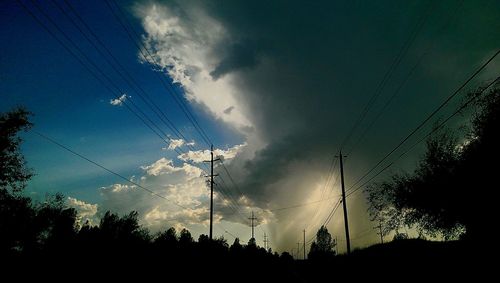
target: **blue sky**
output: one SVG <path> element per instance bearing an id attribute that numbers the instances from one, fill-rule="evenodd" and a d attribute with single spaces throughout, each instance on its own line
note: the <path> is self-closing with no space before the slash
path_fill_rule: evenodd
<path id="1" fill-rule="evenodd" d="M 106 4 L 114 1 L 69 1 L 80 16 L 141 87 L 187 139 L 180 148 L 186 155 L 164 148 L 168 146 L 128 110 L 124 104 L 135 103 L 167 134 L 173 134 L 141 100 L 139 96 L 106 61 L 51 1 L 40 1 L 40 7 L 102 71 L 98 76 L 112 89 L 112 94 L 15 1 L 1 1 L 0 9 L 0 112 L 22 104 L 33 113 L 34 130 L 42 132 L 83 155 L 191 209 L 185 211 L 159 200 L 95 166 L 30 133 L 24 134 L 23 153 L 36 174 L 26 191 L 41 200 L 46 193 L 62 192 L 73 199 L 70 203 L 89 216 L 96 216 L 108 209 L 121 213 L 138 209 L 143 224 L 154 231 L 168 226 L 187 227 L 197 234 L 207 232 L 207 188 L 199 168 L 204 168 L 200 161 L 207 158 L 207 145 L 158 79 L 158 74 L 178 93 L 214 144 L 218 154 L 224 156 L 234 184 L 220 166 L 216 168 L 226 191 L 217 191 L 216 220 L 223 235 L 226 228 L 246 241 L 249 232 L 247 215 L 254 209 L 259 220 L 258 244 L 265 229 L 281 251 L 294 247 L 302 229 L 307 228 L 307 238 L 311 237 L 334 206 L 336 200 L 274 213 L 273 209 L 314 201 L 338 193 L 337 172 L 329 178 L 329 166 L 341 143 L 399 54 L 401 58 L 380 93 L 346 147 L 346 151 L 354 149 L 346 161 L 346 183 L 352 184 L 449 95 L 498 48 L 500 26 L 498 1 L 338 1 L 311 2 L 289 1 L 116 1 L 124 13 L 118 17 L 127 20 L 140 35 L 154 59 L 142 60 L 138 50 Z M 365 233 L 373 224 L 368 219 L 364 194 L 355 194 L 348 203 L 353 237 L 364 235 L 358 244 L 363 245 L 378 241 L 377 233 Z M 438 119 L 454 111 L 465 93 L 497 76 L 500 63 L 495 59 L 466 89 L 422 129 L 409 143 L 424 135 Z M 388 173 L 412 169 L 424 147 L 420 146 L 403 159 L 398 160 Z M 21 1 L 61 40 L 66 41 L 31 1 Z M 338 212 L 327 227 L 341 238 L 342 215 Z M 469 116 L 465 115 L 450 122 L 450 127 L 460 127 Z M 86 30 L 62 0 L 56 0 L 81 27 Z M 124 95 L 123 105 L 112 105 L 110 101 Z M 377 122 L 356 142 L 374 118 Z M 394 98 L 384 110 L 384 105 L 394 93 Z M 194 150 L 184 144 L 195 141 Z"/>
<path id="2" fill-rule="evenodd" d="M 31 18 L 17 2 L 13 1 L 2 3 L 2 28 L 1 32 L 2 50 L 2 75 L 5 83 L 1 84 L 0 91 L 3 95 L 2 112 L 20 104 L 32 111 L 35 129 L 50 136 L 90 158 L 127 176 L 137 174 L 140 166 L 155 160 L 160 156 L 175 156 L 162 150 L 166 145 L 138 119 L 123 107 L 113 107 L 109 102 L 113 97 L 78 61 Z M 102 1 L 90 1 L 85 3 L 73 3 L 81 16 L 133 77 L 184 134 L 188 139 L 199 140 L 199 136 L 153 73 L 152 66 L 139 62 L 138 51 L 122 28 Z M 95 190 L 101 183 L 112 182 L 117 178 L 89 164 L 34 135 L 28 134 L 23 149 L 30 166 L 34 168 L 37 175 L 28 189 L 39 193 L 61 191 L 93 202 L 99 200 Z M 100 67 L 116 81 L 120 82 L 120 78 L 95 50 L 54 5 L 48 3 L 41 6 Z M 217 146 L 225 147 L 241 142 L 241 138 L 233 131 L 195 106 L 190 108 Z M 142 102 L 122 80 L 121 87 L 138 103 Z M 136 18 L 129 14 L 129 19 L 137 30 L 143 30 Z M 126 8 L 130 8 L 131 3 L 121 3 Z M 182 93 L 182 89 L 176 86 L 177 92 Z"/>

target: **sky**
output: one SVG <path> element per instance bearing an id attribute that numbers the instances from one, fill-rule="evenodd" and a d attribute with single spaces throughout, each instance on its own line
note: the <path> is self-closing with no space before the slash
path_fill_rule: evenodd
<path id="1" fill-rule="evenodd" d="M 209 145 L 213 143 L 215 155 L 224 161 L 215 164 L 214 234 L 232 241 L 236 236 L 246 243 L 251 236 L 250 217 L 253 210 L 257 219 L 255 239 L 262 246 L 265 232 L 274 251 L 293 251 L 306 229 L 306 243 L 310 241 L 320 226 L 326 222 L 340 195 L 339 164 L 335 156 L 343 149 L 345 182 L 348 192 L 388 152 L 454 91 L 497 50 L 500 42 L 500 3 L 494 0 L 470 1 L 87 1 L 1 1 L 0 6 L 0 111 L 4 112 L 21 105 L 33 112 L 34 129 L 125 178 L 121 178 L 76 156 L 32 132 L 25 133 L 22 149 L 28 164 L 36 173 L 25 192 L 36 199 L 43 199 L 47 194 L 62 192 L 67 196 L 68 204 L 78 210 L 82 220 L 96 221 L 107 209 L 122 214 L 135 210 L 139 212 L 141 224 L 155 232 L 172 227 L 190 229 L 195 236 L 208 233 L 209 191 L 207 184 Z M 378 242 L 378 237 L 366 209 L 366 199 L 361 190 L 348 197 L 347 204 L 352 246 L 361 247 Z M 467 92 L 496 78 L 500 69 L 500 59 L 495 59 L 397 153 L 402 151 L 429 131 L 434 123 L 456 109 Z M 393 173 L 412 170 L 424 148 L 420 145 L 374 180 L 382 180 Z M 339 242 L 338 252 L 345 251 L 342 209 L 337 209 L 326 227 Z M 462 115 L 448 125 L 458 129 L 469 117 Z"/>

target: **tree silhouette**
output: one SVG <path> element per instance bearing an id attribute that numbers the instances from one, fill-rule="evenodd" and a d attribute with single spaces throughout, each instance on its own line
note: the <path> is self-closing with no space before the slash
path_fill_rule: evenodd
<path id="1" fill-rule="evenodd" d="M 250 238 L 247 245 L 248 248 L 255 248 L 257 247 L 255 238 Z"/>
<path id="2" fill-rule="evenodd" d="M 23 108 L 18 108 L 0 115 L 0 190 L 6 190 L 12 193 L 18 193 L 22 191 L 26 185 L 26 183 L 33 175 L 32 171 L 26 167 L 26 163 L 24 158 L 20 151 L 19 147 L 22 141 L 18 134 L 21 131 L 28 131 L 33 125 L 29 120 L 31 113 Z"/>
<path id="3" fill-rule="evenodd" d="M 31 128 L 33 124 L 28 120 L 31 114 L 23 108 L 18 108 L 6 113 L 0 114 L 0 232 L 0 254 L 5 254 L 13 252 L 26 252 L 30 250 L 36 249 L 37 232 L 34 223 L 36 212 L 32 207 L 32 203 L 30 199 L 21 195 L 22 190 L 25 188 L 27 182 L 33 175 L 30 169 L 27 169 L 25 160 L 21 153 L 19 148 L 22 141 L 18 134 L 21 131 L 25 131 Z"/>
<path id="4" fill-rule="evenodd" d="M 489 197 L 491 185 L 497 182 L 496 177 L 498 167 L 490 162 L 500 160 L 500 134 L 498 130 L 500 126 L 500 93 L 498 87 L 481 96 L 482 88 L 468 95 L 476 99 L 475 106 L 475 113 L 470 124 L 470 129 L 464 137 L 460 138 L 449 130 L 440 130 L 427 140 L 426 151 L 415 170 L 412 174 L 406 173 L 394 174 L 389 181 L 373 184 L 367 188 L 368 200 L 370 204 L 369 211 L 374 220 L 382 220 L 384 227 L 395 230 L 403 226 L 417 227 L 421 234 L 425 233 L 432 236 L 441 235 L 445 238 L 449 239 L 464 235 L 468 237 L 477 238 L 481 235 L 483 227 L 493 220 L 495 202 L 495 198 Z M 486 196 L 478 199 L 474 196 L 486 194 Z"/>
<path id="5" fill-rule="evenodd" d="M 325 226 L 321 226 L 319 230 L 317 231 L 316 236 L 316 240 L 312 242 L 310 250 L 308 256 L 309 259 L 313 260 L 317 260 L 319 259 L 324 260 L 332 257 L 336 254 L 333 249 L 336 243 L 332 239 L 332 237 L 328 230 Z"/>
<path id="6" fill-rule="evenodd" d="M 192 245 L 194 241 L 189 230 L 188 230 L 184 228 L 184 229 L 181 230 L 179 240 L 179 244 L 181 248 L 190 248 Z"/>
<path id="7" fill-rule="evenodd" d="M 171 227 L 166 231 L 158 233 L 158 234 L 154 240 L 155 244 L 162 245 L 170 247 L 174 247 L 178 242 L 178 240 L 175 228 Z"/>
<path id="8" fill-rule="evenodd" d="M 43 248 L 57 253 L 66 252 L 75 242 L 77 233 L 75 224 L 77 213 L 75 209 L 66 207 L 65 202 L 65 197 L 61 194 L 57 194 L 53 196 L 49 196 L 46 201 L 39 205 L 35 208 L 36 214 L 34 221 L 38 236 L 38 242 L 42 242 Z"/>

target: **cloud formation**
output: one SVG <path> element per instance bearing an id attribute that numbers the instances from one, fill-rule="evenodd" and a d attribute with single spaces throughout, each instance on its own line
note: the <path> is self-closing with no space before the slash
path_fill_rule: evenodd
<path id="1" fill-rule="evenodd" d="M 76 199 L 77 198 L 68 197 L 67 200 L 67 205 L 70 207 L 74 208 L 77 212 L 77 221 L 80 225 L 85 223 L 88 221 L 89 224 L 92 225 L 98 224 L 97 214 L 98 206 L 97 204 L 92 204 Z"/>
<path id="2" fill-rule="evenodd" d="M 122 106 L 123 104 L 127 99 L 127 95 L 125 94 L 124 94 L 119 97 L 115 99 L 112 99 L 110 100 L 110 104 L 114 106 Z"/>
<path id="3" fill-rule="evenodd" d="M 185 143 L 186 142 L 182 139 L 171 139 L 170 143 L 168 147 L 169 150 L 173 150 L 184 145 Z"/>
<path id="4" fill-rule="evenodd" d="M 209 189 L 203 168 L 185 162 L 178 164 L 172 160 L 164 157 L 147 165 L 141 166 L 143 173 L 137 179 L 133 177 L 133 181 L 155 193 L 153 194 L 131 183 L 116 183 L 99 189 L 102 200 L 100 205 L 91 206 L 71 198 L 72 205 L 80 207 L 79 211 L 83 212 L 82 216 L 90 215 L 89 208 L 93 208 L 93 215 L 102 215 L 108 210 L 120 214 L 125 214 L 135 209 L 139 214 L 141 224 L 155 232 L 159 230 L 164 230 L 169 227 L 182 228 L 188 227 L 195 234 L 206 233 L 209 217 Z M 218 209 L 214 215 L 215 223 L 219 223 L 224 220 L 246 225 L 246 217 L 242 217 L 241 212 L 248 213 L 252 209 L 251 202 L 242 198 L 240 201 L 242 209 L 234 210 L 234 205 L 226 192 L 226 188 L 216 187 L 214 194 L 214 204 Z M 215 149 L 216 154 L 229 160 L 237 155 L 238 150 L 242 149 L 245 145 L 238 145 L 227 150 Z M 204 152 L 192 152 L 197 158 L 186 158 L 187 161 L 197 161 L 206 157 Z"/>
<path id="5" fill-rule="evenodd" d="M 341 143 L 418 20 L 427 8 L 423 1 L 414 5 L 384 1 L 364 3 L 330 1 L 305 3 L 301 1 L 274 2 L 263 4 L 259 2 L 173 1 L 168 3 L 149 2 L 135 7 L 144 29 L 144 43 L 153 51 L 157 64 L 150 62 L 157 69 L 161 69 L 184 89 L 189 102 L 199 105 L 214 117 L 236 129 L 245 139 L 246 145 L 228 166 L 242 193 L 255 207 L 263 210 L 316 200 L 321 197 L 329 166 Z M 439 103 L 487 53 L 496 48 L 496 34 L 480 27 L 492 25 L 472 20 L 476 17 L 484 19 L 493 12 L 480 8 L 468 9 L 469 13 L 455 18 L 444 34 L 439 34 L 457 3 L 445 1 L 436 5 L 418 37 L 373 108 L 378 110 L 419 59 L 429 42 L 438 47 L 428 51 L 401 92 L 403 98 L 392 102 L 391 112 L 387 112 L 346 161 L 346 183 L 352 184 L 419 121 Z M 324 221 L 335 201 L 319 210 L 317 206 L 305 207 L 298 213 L 276 213 L 274 241 L 286 245 L 296 242 L 295 234 L 306 226 L 314 216 L 318 225 Z M 365 201 L 362 195 L 355 195 L 349 199 L 348 206 L 353 234 L 371 227 L 365 212 Z M 208 151 L 196 151 L 180 155 L 179 159 L 199 163 L 209 158 Z M 340 237 L 342 225 L 339 211 L 329 229 Z M 364 127 L 378 113 L 372 110 L 360 126 Z M 483 40 L 481 45 L 472 45 L 468 38 L 478 38 L 478 32 Z M 325 188 L 337 194 L 339 188 Z M 240 194 L 231 192 L 235 198 Z"/>
<path id="6" fill-rule="evenodd" d="M 177 157 L 183 161 L 191 161 L 195 163 L 201 163 L 205 161 L 210 160 L 211 156 L 210 150 L 201 150 L 191 151 L 191 150 L 181 154 Z M 214 158 L 220 158 L 224 160 L 229 160 L 235 158 L 237 154 L 245 148 L 247 144 L 243 143 L 244 144 L 236 145 L 225 150 L 223 149 L 214 149 Z"/>
<path id="7" fill-rule="evenodd" d="M 148 175 L 155 176 L 161 175 L 163 174 L 167 174 L 181 170 L 183 169 L 175 166 L 174 168 L 173 161 L 165 158 L 162 158 L 150 165 L 141 167 L 142 169 L 146 171 Z"/>

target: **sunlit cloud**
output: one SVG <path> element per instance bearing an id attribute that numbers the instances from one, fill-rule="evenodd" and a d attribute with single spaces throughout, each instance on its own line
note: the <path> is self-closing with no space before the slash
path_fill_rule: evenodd
<path id="1" fill-rule="evenodd" d="M 185 161 L 191 161 L 195 163 L 201 163 L 205 161 L 210 160 L 211 156 L 210 150 L 198 150 L 196 151 L 190 151 L 183 153 L 178 156 L 179 159 Z M 214 157 L 221 157 L 225 160 L 235 159 L 236 155 L 248 144 L 244 143 L 242 144 L 234 146 L 225 150 L 223 149 L 214 149 Z"/>
<path id="2" fill-rule="evenodd" d="M 96 204 L 91 204 L 77 199 L 72 197 L 68 197 L 66 202 L 69 207 L 74 208 L 77 212 L 77 222 L 81 225 L 87 222 L 87 220 L 90 225 L 94 225 L 98 223 L 97 217 L 98 205 Z"/>
<path id="3" fill-rule="evenodd" d="M 127 99 L 127 95 L 125 94 L 124 94 L 119 97 L 115 99 L 112 99 L 110 100 L 110 104 L 114 106 L 122 106 L 123 104 Z"/>
<path id="4" fill-rule="evenodd" d="M 171 139 L 169 146 L 168 144 L 168 149 L 171 150 L 173 150 L 182 146 L 186 143 L 185 142 L 183 139 Z"/>

